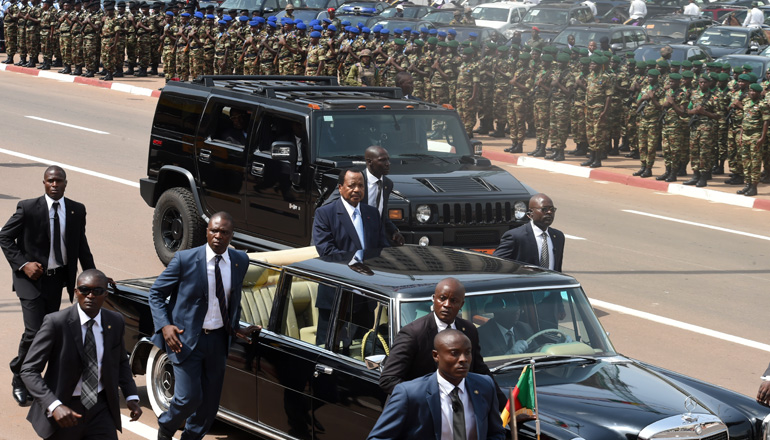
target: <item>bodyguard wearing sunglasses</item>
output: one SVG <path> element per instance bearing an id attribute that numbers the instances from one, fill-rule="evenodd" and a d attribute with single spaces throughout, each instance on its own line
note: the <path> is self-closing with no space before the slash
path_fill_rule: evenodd
<path id="1" fill-rule="evenodd" d="M 20 342 L 17 355 L 11 362 L 13 397 L 20 406 L 27 406 L 31 399 L 19 376 L 20 370 L 32 342 L 46 315 L 60 309 L 62 290 L 65 285 L 72 303 L 78 264 L 78 260 L 83 270 L 93 269 L 95 265 L 85 234 L 86 216 L 86 206 L 63 196 L 67 185 L 66 173 L 59 166 L 52 166 L 45 169 L 43 182 L 46 191 L 43 196 L 18 202 L 16 211 L 0 231 L 0 246 L 12 269 L 13 288 L 20 301 L 25 329 Z"/>
<path id="2" fill-rule="evenodd" d="M 493 255 L 498 257 L 510 259 L 556 271 L 562 271 L 562 263 L 565 240 L 564 234 L 560 231 L 550 227 L 554 220 L 556 210 L 551 199 L 546 195 L 541 193 L 530 197 L 528 216 L 531 222 L 506 232 L 502 237 L 499 245 Z"/>
<path id="3" fill-rule="evenodd" d="M 47 315 L 33 341 L 21 370 L 21 376 L 34 401 L 27 417 L 39 437 L 51 440 L 105 439 L 117 439 L 116 430 L 121 430 L 121 419 L 118 389 L 122 391 L 133 422 L 141 416 L 137 388 L 133 379 L 124 342 L 124 321 L 119 313 L 101 309 L 107 293 L 107 276 L 95 269 L 85 270 L 78 278 L 75 290 L 77 303 L 69 308 Z"/>

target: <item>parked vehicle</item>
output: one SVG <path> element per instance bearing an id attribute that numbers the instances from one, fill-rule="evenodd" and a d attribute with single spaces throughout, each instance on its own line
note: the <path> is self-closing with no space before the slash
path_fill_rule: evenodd
<path id="1" fill-rule="evenodd" d="M 699 46 L 683 44 L 668 44 L 673 50 L 671 60 L 681 61 L 688 60 L 702 60 L 704 63 L 712 61 L 712 57 Z M 662 44 L 646 44 L 637 48 L 634 52 L 634 58 L 639 61 L 654 61 L 660 58 L 660 49 L 668 45 Z"/>
<path id="2" fill-rule="evenodd" d="M 726 55 L 717 59 L 716 61 L 722 63 L 729 63 L 733 69 L 742 71 L 742 66 L 747 64 L 751 66 L 753 70 L 751 71 L 758 77 L 757 82 L 760 83 L 767 79 L 767 72 L 770 65 L 770 59 L 765 55 Z"/>
<path id="3" fill-rule="evenodd" d="M 598 42 L 603 38 L 607 38 L 614 53 L 619 54 L 635 50 L 639 46 L 648 42 L 648 38 L 644 28 L 636 26 L 618 25 L 599 23 L 593 24 L 570 26 L 566 28 L 553 39 L 553 44 L 559 46 L 567 46 L 567 38 L 571 35 L 575 37 L 575 44 L 580 47 L 586 47 L 591 40 Z"/>
<path id="4" fill-rule="evenodd" d="M 759 53 L 762 49 L 769 44 L 768 39 L 762 29 L 756 28 L 748 28 L 733 26 L 713 26 L 704 31 L 695 43 L 696 45 L 700 46 L 714 58 L 729 54 L 742 54 Z"/>
<path id="5" fill-rule="evenodd" d="M 484 3 L 479 5 L 474 8 L 471 15 L 474 19 L 477 26 L 482 26 L 497 29 L 501 32 L 504 32 L 507 25 L 519 23 L 529 8 L 533 6 L 531 3 L 502 1 L 504 2 Z"/>
<path id="6" fill-rule="evenodd" d="M 649 38 L 653 43 L 670 44 L 686 44 L 690 41 L 696 41 L 705 30 L 713 24 L 712 20 L 707 18 L 686 16 L 678 14 L 674 15 L 657 16 L 644 22 L 644 27 Z"/>

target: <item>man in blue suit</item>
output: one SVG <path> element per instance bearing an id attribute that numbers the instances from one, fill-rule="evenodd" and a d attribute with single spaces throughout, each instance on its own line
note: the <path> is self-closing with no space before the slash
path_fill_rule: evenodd
<path id="1" fill-rule="evenodd" d="M 176 430 L 185 423 L 182 440 L 201 439 L 209 429 L 217 413 L 225 370 L 226 358 L 233 335 L 246 339 L 259 327 L 239 328 L 242 283 L 249 266 L 248 256 L 243 252 L 228 248 L 233 235 L 233 221 L 231 216 L 223 211 L 212 215 L 207 228 L 207 244 L 193 249 L 177 252 L 165 270 L 156 280 L 150 291 L 150 305 L 154 323 L 155 333 L 152 338 L 153 343 L 166 351 L 173 364 L 175 380 L 174 396 L 167 411 L 159 416 L 158 440 L 171 439 Z"/>
<path id="2" fill-rule="evenodd" d="M 374 207 L 362 202 L 365 190 L 363 173 L 358 170 L 343 170 L 340 174 L 338 180 L 338 190 L 341 198 L 316 210 L 313 227 L 313 242 L 320 256 L 354 252 L 359 250 L 388 247 L 389 243 L 379 211 Z"/>
<path id="3" fill-rule="evenodd" d="M 500 416 L 494 383 L 490 377 L 469 372 L 472 355 L 471 340 L 459 330 L 448 329 L 438 333 L 434 339 L 433 359 L 438 363 L 438 371 L 420 378 L 398 384 L 395 388 L 379 419 L 368 436 L 368 440 L 427 439 L 443 440 L 474 439 L 504 439 L 505 433 Z"/>

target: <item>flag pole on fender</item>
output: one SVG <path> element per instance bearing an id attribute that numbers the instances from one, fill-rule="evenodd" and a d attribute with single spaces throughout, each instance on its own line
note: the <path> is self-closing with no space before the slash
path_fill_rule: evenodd
<path id="1" fill-rule="evenodd" d="M 511 414 L 510 419 L 510 423 L 512 434 L 512 440 L 518 440 L 518 432 L 516 418 L 515 414 Z M 515 402 L 514 388 L 509 388 L 509 399 L 508 403 Z"/>
<path id="2" fill-rule="evenodd" d="M 535 359 L 530 359 L 531 374 L 534 399 L 534 411 L 536 418 L 535 423 L 536 421 L 536 439 L 540 440 L 540 423 L 539 410 L 537 401 L 537 397 L 535 367 Z"/>

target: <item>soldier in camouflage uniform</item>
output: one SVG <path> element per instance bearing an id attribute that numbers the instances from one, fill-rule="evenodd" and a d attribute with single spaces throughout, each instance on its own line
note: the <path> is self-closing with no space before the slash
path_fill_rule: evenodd
<path id="1" fill-rule="evenodd" d="M 190 41 L 189 37 L 191 29 L 189 22 L 190 14 L 186 12 L 180 14 L 179 26 L 177 26 L 175 36 L 176 40 L 175 57 L 175 73 L 177 78 L 181 81 L 188 81 L 190 72 L 189 59 L 189 53 Z"/>
<path id="2" fill-rule="evenodd" d="M 424 95 L 426 92 L 425 83 L 429 68 L 427 57 L 423 57 L 423 52 L 424 44 L 423 40 L 415 40 L 414 45 L 411 52 L 408 56 L 409 64 L 407 71 L 412 75 L 414 84 L 414 95 L 422 99 L 429 99 L 429 96 Z"/>
<path id="3" fill-rule="evenodd" d="M 511 85 L 509 83 L 512 78 L 515 71 L 516 61 L 509 56 L 509 46 L 502 45 L 497 47 L 497 57 L 492 67 L 494 74 L 494 87 L 493 96 L 494 118 L 496 122 L 496 129 L 490 136 L 497 138 L 503 138 L 505 135 L 505 128 L 508 118 L 508 108 Z"/>
<path id="4" fill-rule="evenodd" d="M 483 135 L 487 134 L 494 129 L 493 122 L 495 117 L 494 110 L 494 95 L 495 75 L 494 66 L 497 62 L 497 44 L 489 40 L 486 44 L 486 49 L 483 55 L 478 62 L 480 78 L 478 108 L 480 123 L 480 127 L 473 132 Z"/>
<path id="5" fill-rule="evenodd" d="M 451 78 L 448 80 L 449 84 L 450 102 L 453 107 L 456 107 L 456 82 L 459 71 L 459 67 L 462 63 L 462 56 L 457 49 L 461 46 L 458 40 L 447 40 L 448 48 L 447 50 L 449 59 L 448 62 L 451 67 Z"/>
<path id="6" fill-rule="evenodd" d="M 193 80 L 204 73 L 205 68 L 204 61 L 204 42 L 206 38 L 206 30 L 203 21 L 203 13 L 199 11 L 194 14 L 191 28 L 188 34 L 189 42 L 189 49 L 190 75 Z"/>
<path id="7" fill-rule="evenodd" d="M 216 35 L 214 63 L 214 75 L 221 75 L 230 74 L 232 71 L 232 66 L 229 62 L 230 60 L 229 53 L 231 49 L 229 34 L 227 28 L 227 22 L 223 19 L 218 21 L 218 29 Z"/>
<path id="8" fill-rule="evenodd" d="M 101 60 L 105 73 L 104 77 L 100 78 L 105 81 L 109 81 L 113 79 L 113 73 L 117 67 L 116 52 L 119 36 L 122 28 L 115 14 L 114 2 L 108 0 L 104 5 L 105 16 L 102 18 L 101 33 Z"/>
<path id="9" fill-rule="evenodd" d="M 470 47 L 463 48 L 463 61 L 459 68 L 456 95 L 457 111 L 463 123 L 466 132 L 471 139 L 473 136 L 473 129 L 476 124 L 476 119 L 475 108 L 478 97 L 478 90 L 480 81 L 480 77 L 475 60 L 475 50 Z"/>
<path id="10" fill-rule="evenodd" d="M 293 75 L 301 76 L 305 74 L 305 66 L 304 66 L 308 48 L 310 44 L 310 38 L 306 30 L 308 26 L 304 23 L 300 22 L 295 25 L 297 41 L 297 52 L 293 54 Z M 338 67 L 339 69 L 339 62 Z"/>
<path id="11" fill-rule="evenodd" d="M 409 65 L 408 57 L 404 52 L 405 40 L 401 38 L 397 38 L 394 40 L 395 48 L 393 54 L 385 63 L 385 67 L 389 69 L 392 73 L 387 76 L 385 86 L 390 87 L 396 87 L 395 77 L 398 73 L 407 69 Z"/>
<path id="12" fill-rule="evenodd" d="M 25 18 L 28 11 L 31 6 L 28 4 L 27 0 L 20 0 L 18 4 L 19 10 L 16 21 L 17 25 L 17 49 L 20 55 L 20 60 L 13 65 L 24 66 L 28 63 L 27 57 L 28 53 L 27 47 L 26 28 L 26 20 Z"/>
<path id="13" fill-rule="evenodd" d="M 129 2 L 129 12 L 126 13 L 126 25 L 125 29 L 126 49 L 126 57 L 128 65 L 128 69 L 123 73 L 127 75 L 134 75 L 137 64 L 138 52 L 137 53 L 138 43 L 137 27 L 136 24 L 139 19 L 140 14 L 137 0 L 133 0 Z M 118 67 L 122 70 L 122 65 Z M 121 59 L 118 63 L 122 63 Z"/>
<path id="14" fill-rule="evenodd" d="M 163 28 L 163 33 L 161 37 L 161 49 L 163 66 L 163 70 L 166 82 L 170 81 L 176 74 L 176 58 L 175 49 L 177 38 L 177 25 L 174 23 L 175 15 L 172 11 L 167 11 L 165 16 Z"/>
<path id="15" fill-rule="evenodd" d="M 346 85 L 355 86 L 371 86 L 376 87 L 381 85 L 380 80 L 380 74 L 379 69 L 372 60 L 371 50 L 367 49 L 363 49 L 359 54 L 360 61 L 352 66 L 345 83 Z"/>
<path id="16" fill-rule="evenodd" d="M 247 75 L 259 75 L 260 73 L 259 55 L 261 42 L 264 36 L 261 33 L 257 21 L 251 21 L 250 24 L 251 34 L 244 43 L 239 62 L 243 64 L 244 74 Z"/>
<path id="17" fill-rule="evenodd" d="M 746 186 L 737 192 L 746 196 L 757 196 L 757 187 L 760 177 L 763 150 L 766 146 L 768 124 L 770 120 L 770 107 L 767 100 L 761 99 L 762 86 L 753 82 L 750 86 L 748 99 L 744 101 L 741 137 L 741 149 Z"/>
<path id="18" fill-rule="evenodd" d="M 585 156 L 588 151 L 588 144 L 586 126 L 586 101 L 585 96 L 587 84 L 586 79 L 589 74 L 590 59 L 587 57 L 580 57 L 578 62 L 580 63 L 579 69 L 574 72 L 573 76 L 575 83 L 572 108 L 570 115 L 570 121 L 573 140 L 576 145 L 576 149 L 568 153 L 572 155 Z"/>
<path id="19" fill-rule="evenodd" d="M 149 5 L 144 0 L 140 6 L 141 12 L 135 16 L 136 36 L 137 41 L 136 46 L 136 52 L 139 67 L 135 74 L 138 77 L 147 77 L 151 59 L 151 53 L 152 16 L 150 14 Z"/>
<path id="20" fill-rule="evenodd" d="M 730 91 L 728 87 L 728 82 L 730 78 L 727 73 L 722 72 L 718 74 L 716 90 L 714 92 L 718 97 L 720 101 L 720 118 L 718 122 L 718 135 L 717 144 L 711 156 L 715 158 L 715 162 L 711 170 L 712 175 L 724 175 L 724 163 L 727 158 L 728 126 L 726 117 L 728 112 L 724 110 L 728 108 L 731 102 Z"/>
<path id="21" fill-rule="evenodd" d="M 83 36 L 84 26 L 82 22 L 87 14 L 87 11 L 84 10 L 80 0 L 75 0 L 73 9 L 70 16 L 71 22 L 70 36 L 71 54 L 71 59 L 74 69 L 70 74 L 72 75 L 79 76 L 83 74 L 82 69 L 84 65 L 84 41 Z"/>
<path id="22" fill-rule="evenodd" d="M 73 19 L 77 16 L 76 12 L 72 11 L 71 0 L 64 0 L 62 3 L 62 8 L 57 18 L 57 21 L 59 25 L 59 45 L 62 57 L 64 68 L 58 72 L 62 74 L 68 74 L 72 73 L 71 67 L 72 63 L 72 36 L 71 32 Z"/>
<path id="23" fill-rule="evenodd" d="M 589 145 L 589 159 L 580 165 L 594 168 L 601 167 L 602 151 L 607 142 L 608 131 L 604 125 L 606 120 L 606 114 L 610 106 L 610 100 L 613 93 L 613 81 L 603 69 L 609 60 L 605 57 L 594 53 L 591 57 L 591 73 L 586 79 L 586 119 L 587 137 Z"/>
<path id="24" fill-rule="evenodd" d="M 94 77 L 98 70 L 99 64 L 99 49 L 101 38 L 100 39 L 102 12 L 98 8 L 99 2 L 91 2 L 88 7 L 88 11 L 84 14 L 83 25 L 83 54 L 84 64 L 86 71 L 83 76 L 89 78 Z"/>
<path id="25" fill-rule="evenodd" d="M 338 60 L 339 52 L 339 44 L 336 37 L 336 26 L 331 24 L 327 26 L 326 37 L 321 40 L 320 43 L 324 48 L 323 56 L 322 58 L 323 70 L 322 75 L 325 76 L 338 77 L 338 68 L 339 64 Z"/>
<path id="26" fill-rule="evenodd" d="M 214 66 L 216 35 L 216 26 L 215 22 L 216 16 L 212 14 L 206 14 L 202 28 L 201 37 L 203 41 L 203 75 L 214 75 Z"/>
<path id="27" fill-rule="evenodd" d="M 40 41 L 40 22 L 44 11 L 40 5 L 40 0 L 32 0 L 31 6 L 27 8 L 27 11 L 25 16 L 26 28 L 26 46 L 30 61 L 23 66 L 33 68 L 39 61 L 38 56 L 41 50 Z"/>
<path id="28" fill-rule="evenodd" d="M 688 118 L 685 110 L 689 100 L 689 96 L 686 90 L 682 88 L 681 83 L 682 76 L 678 73 L 671 73 L 669 76 L 668 87 L 662 100 L 660 101 L 663 113 L 662 118 L 662 147 L 665 164 L 665 173 L 655 179 L 660 181 L 673 182 L 677 181 L 677 172 L 679 168 L 678 160 L 681 156 L 681 151 L 687 149 L 685 134 L 688 130 Z"/>
<path id="29" fill-rule="evenodd" d="M 513 76 L 509 81 L 510 87 L 507 115 L 511 147 L 505 151 L 513 153 L 523 153 L 523 144 L 526 133 L 526 122 L 527 108 L 529 105 L 527 98 L 534 82 L 534 76 L 529 64 L 531 57 L 530 53 L 522 52 L 519 56 Z"/>
<path id="30" fill-rule="evenodd" d="M 9 64 L 13 64 L 13 60 L 17 51 L 18 17 L 20 10 L 16 0 L 10 0 L 10 4 L 6 10 L 3 18 L 4 32 L 4 36 L 6 43 L 6 49 L 7 59 L 2 63 Z"/>
<path id="31" fill-rule="evenodd" d="M 434 61 L 430 68 L 431 74 L 429 78 L 431 85 L 431 93 L 430 102 L 437 104 L 449 104 L 451 101 L 449 94 L 449 84 L 448 82 L 451 77 L 451 65 L 443 63 L 450 60 L 446 55 L 446 51 L 448 44 L 444 41 L 438 43 L 438 47 Z"/>
<path id="32" fill-rule="evenodd" d="M 727 157 L 730 176 L 725 182 L 725 184 L 734 185 L 741 185 L 745 184 L 744 176 L 742 152 L 740 144 L 740 136 L 743 118 L 743 110 L 745 103 L 749 98 L 749 85 L 751 82 L 751 77 L 746 74 L 739 74 L 735 90 L 730 91 L 730 95 L 731 101 L 728 107 L 729 116 L 728 133 L 728 146 Z"/>
<path id="33" fill-rule="evenodd" d="M 665 93 L 663 88 L 659 83 L 660 70 L 652 69 L 647 72 L 648 78 L 648 83 L 639 93 L 635 102 L 638 121 L 638 146 L 640 155 L 641 165 L 640 169 L 632 175 L 645 178 L 651 177 L 656 154 L 657 139 L 661 131 L 661 124 L 660 117 L 662 113 L 661 100 Z"/>
<path id="34" fill-rule="evenodd" d="M 40 19 L 40 24 L 39 28 L 40 36 L 40 46 L 43 57 L 43 64 L 37 68 L 39 69 L 44 70 L 50 70 L 54 51 L 53 40 L 55 38 L 54 33 L 54 24 L 57 19 L 57 14 L 56 9 L 52 9 L 53 0 L 44 0 L 42 7 L 42 13 Z"/>
<path id="35" fill-rule="evenodd" d="M 307 55 L 305 69 L 305 76 L 320 76 L 321 68 L 321 59 L 324 49 L 320 42 L 321 33 L 318 31 L 314 31 L 310 33 L 310 44 L 307 50 Z"/>
<path id="36" fill-rule="evenodd" d="M 234 75 L 244 75 L 244 62 L 242 56 L 246 39 L 252 34 L 248 22 L 248 18 L 241 15 L 233 23 L 229 30 L 232 39 Z M 256 19 L 260 26 L 265 24 L 261 16 Z"/>
<path id="37" fill-rule="evenodd" d="M 277 23 L 270 21 L 268 21 L 265 28 L 266 34 L 260 45 L 260 49 L 258 53 L 260 75 L 276 75 L 277 73 L 276 57 L 279 48 L 278 43 L 278 36 L 276 35 Z"/>
<path id="38" fill-rule="evenodd" d="M 610 56 L 610 73 L 613 78 L 613 87 L 615 92 L 611 98 L 608 124 L 609 126 L 609 132 L 607 149 L 610 156 L 618 156 L 622 129 L 623 103 L 624 96 L 627 89 L 623 89 L 623 80 L 625 75 L 621 70 L 620 64 L 621 60 L 617 55 Z"/>
<path id="39" fill-rule="evenodd" d="M 298 49 L 298 43 L 296 35 L 293 30 L 294 26 L 294 21 L 289 19 L 287 20 L 283 20 L 283 31 L 278 37 L 278 45 L 279 49 L 278 54 L 278 73 L 281 75 L 292 75 L 294 71 L 294 62 L 293 57 Z"/>
<path id="40" fill-rule="evenodd" d="M 550 111 L 550 137 L 552 145 L 555 149 L 552 155 L 546 158 L 556 161 L 561 161 L 565 160 L 565 156 L 566 142 L 569 135 L 570 110 L 573 91 L 575 87 L 575 77 L 571 74 L 569 66 L 570 56 L 563 52 L 557 54 L 558 69 L 553 75 L 551 84 L 549 85 L 551 98 Z"/>
<path id="41" fill-rule="evenodd" d="M 683 184 L 688 185 L 695 185 L 699 187 L 705 187 L 709 178 L 712 161 L 711 155 L 716 141 L 717 128 L 716 126 L 719 115 L 720 106 L 719 99 L 711 90 L 711 81 L 705 75 L 698 78 L 698 90 L 694 91 L 691 95 L 687 113 L 691 117 L 690 128 L 690 159 L 694 177 Z"/>
<path id="42" fill-rule="evenodd" d="M 541 56 L 541 63 L 539 68 L 535 73 L 534 90 L 533 88 L 534 101 L 533 105 L 534 111 L 536 134 L 536 149 L 527 154 L 534 157 L 546 157 L 546 148 L 550 131 L 550 85 L 552 81 L 553 71 L 552 65 L 553 57 L 551 54 L 545 54 Z"/>
<path id="43" fill-rule="evenodd" d="M 150 36 L 149 51 L 150 57 L 149 70 L 148 74 L 155 76 L 165 76 L 159 74 L 158 67 L 162 60 L 162 38 L 165 14 L 162 10 L 163 2 L 156 2 L 152 4 L 152 13 L 149 18 Z"/>
<path id="44" fill-rule="evenodd" d="M 123 0 L 117 0 L 117 9 L 115 13 L 117 21 L 120 27 L 120 31 L 116 33 L 117 41 L 113 56 L 115 69 L 113 75 L 114 77 L 119 78 L 124 77 L 123 65 L 124 65 L 128 35 L 128 30 L 132 25 L 133 18 L 130 13 L 126 11 L 126 2 Z M 133 74 L 133 69 L 130 73 Z"/>

